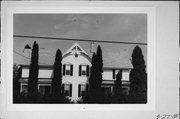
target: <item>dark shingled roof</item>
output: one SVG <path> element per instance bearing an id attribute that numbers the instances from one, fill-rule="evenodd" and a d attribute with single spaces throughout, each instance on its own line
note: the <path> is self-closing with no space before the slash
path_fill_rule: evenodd
<path id="1" fill-rule="evenodd" d="M 121 50 L 121 45 L 117 44 L 113 44 L 99 43 L 95 43 L 94 48 L 95 53 L 98 45 L 100 45 L 102 50 L 103 60 L 103 67 L 108 68 L 132 68 L 131 59 L 132 49 L 131 47 L 131 51 L 129 48 Z M 42 65 L 53 65 L 55 57 L 55 55 L 57 48 L 58 48 L 61 50 L 62 54 L 68 50 L 75 42 L 72 42 L 64 44 L 63 43 L 59 45 L 59 47 L 56 48 L 55 46 L 54 51 L 48 52 L 44 50 L 39 49 L 39 64 Z M 28 49 L 23 52 L 22 53 L 23 56 L 26 56 L 24 57 L 20 57 L 19 55 L 18 59 L 20 64 L 30 65 L 31 50 L 28 50 Z M 86 52 L 89 56 L 90 58 L 92 57 L 92 53 L 90 51 L 90 43 L 86 42 L 78 42 L 78 43 Z M 27 57 L 29 57 L 29 60 L 28 58 L 24 58 Z M 16 54 L 14 53 L 14 55 L 18 55 Z M 114 52 L 115 51 L 117 52 Z M 16 57 L 17 59 L 17 56 Z"/>

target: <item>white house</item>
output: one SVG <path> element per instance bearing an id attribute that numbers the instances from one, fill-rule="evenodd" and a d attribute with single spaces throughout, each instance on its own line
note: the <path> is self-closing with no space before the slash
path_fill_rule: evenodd
<path id="1" fill-rule="evenodd" d="M 71 47 L 63 54 L 62 63 L 62 89 L 66 95 L 67 96 L 72 100 L 75 101 L 79 100 L 87 92 L 88 88 L 88 81 L 90 74 L 91 63 L 91 59 L 84 49 L 77 43 L 76 43 Z M 129 90 L 129 73 L 131 69 L 132 68 L 110 67 L 112 66 L 107 67 L 106 64 L 103 68 L 103 79 L 102 86 L 107 94 L 112 94 L 113 92 L 114 82 L 116 79 L 116 75 L 120 70 L 122 73 L 122 81 L 123 89 L 124 93 L 128 94 Z M 51 65 L 40 65 L 39 67 L 38 86 L 39 92 L 43 94 L 48 93 L 51 91 L 51 83 L 53 71 L 53 66 Z M 20 92 L 25 91 L 27 91 L 27 85 L 29 74 L 29 65 L 21 65 L 22 67 L 22 73 L 21 78 L 19 81 L 21 86 L 20 91 Z"/>

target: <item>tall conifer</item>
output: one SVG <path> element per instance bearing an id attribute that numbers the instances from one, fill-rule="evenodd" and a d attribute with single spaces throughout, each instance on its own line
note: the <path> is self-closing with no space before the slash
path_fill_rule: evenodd
<path id="1" fill-rule="evenodd" d="M 97 88 L 100 89 L 101 89 L 102 79 L 103 68 L 103 64 L 102 51 L 100 46 L 98 45 L 97 49 L 97 53 L 95 54 L 97 54 L 96 58 L 97 66 Z"/>
<path id="2" fill-rule="evenodd" d="M 21 77 L 22 71 L 22 67 L 18 67 L 18 65 L 14 64 L 13 67 L 13 103 L 15 103 L 19 102 L 20 90 L 20 85 L 19 80 Z"/>
<path id="3" fill-rule="evenodd" d="M 62 54 L 59 48 L 56 53 L 55 61 L 54 66 L 53 76 L 52 83 L 52 98 L 57 99 L 60 101 L 59 97 L 60 98 L 62 93 L 61 91 L 62 77 Z"/>
<path id="4" fill-rule="evenodd" d="M 36 40 L 33 45 L 33 47 L 31 57 L 31 62 L 29 70 L 29 74 L 28 87 L 28 100 L 31 102 L 37 102 L 38 100 L 38 71 L 39 69 L 38 62 L 39 52 L 38 54 L 39 50 L 39 47 L 37 43 L 36 44 Z"/>
<path id="5" fill-rule="evenodd" d="M 130 85 L 130 90 L 129 99 L 130 103 L 147 103 L 147 78 L 146 67 L 143 54 L 142 55 L 142 51 L 140 47 L 138 46 L 136 46 L 133 51 L 132 56 L 132 62 L 133 68 L 130 73 L 130 80 L 131 84 Z"/>
<path id="6" fill-rule="evenodd" d="M 96 59 L 96 55 L 97 54 L 93 53 L 92 60 L 91 65 L 92 63 L 91 70 L 91 74 L 89 79 L 89 83 L 90 87 L 89 86 L 90 90 L 89 90 L 92 94 L 92 92 L 96 87 L 96 76 L 97 70 L 96 65 L 97 67 L 96 63 L 97 65 Z"/>
<path id="7" fill-rule="evenodd" d="M 96 87 L 97 83 L 96 80 L 97 82 L 97 77 L 96 76 L 97 70 L 96 65 L 97 67 L 96 57 L 96 53 L 93 53 L 91 64 L 92 64 L 91 68 L 91 72 L 90 70 L 91 74 L 89 80 L 89 90 L 87 95 L 85 96 L 84 101 L 86 103 L 94 103 L 95 101 L 94 96 L 95 98 Z"/>
<path id="8" fill-rule="evenodd" d="M 113 99 L 114 103 L 122 103 L 124 96 L 123 98 L 122 89 L 122 70 L 120 70 L 116 76 L 115 85 L 114 97 L 113 95 L 114 99 L 114 101 Z"/>

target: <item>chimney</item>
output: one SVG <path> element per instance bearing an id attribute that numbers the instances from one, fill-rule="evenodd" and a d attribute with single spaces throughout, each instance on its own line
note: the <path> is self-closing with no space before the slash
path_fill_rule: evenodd
<path id="1" fill-rule="evenodd" d="M 90 53 L 94 53 L 94 42 L 91 42 L 90 47 Z"/>

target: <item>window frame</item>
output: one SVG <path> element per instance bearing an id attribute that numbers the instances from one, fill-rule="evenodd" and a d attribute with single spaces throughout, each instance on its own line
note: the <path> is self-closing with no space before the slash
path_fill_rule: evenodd
<path id="1" fill-rule="evenodd" d="M 88 84 L 84 83 L 82 83 L 78 85 L 78 97 L 83 97 L 87 94 L 88 90 Z M 83 85 L 84 87 L 85 85 L 85 90 L 81 90 Z M 84 96 L 82 95 L 82 91 L 86 92 L 85 93 Z"/>
<path id="2" fill-rule="evenodd" d="M 65 74 L 66 76 L 70 76 L 71 74 L 71 65 L 70 64 L 66 64 L 65 67 Z M 69 70 L 68 68 L 69 66 Z"/>
<path id="3" fill-rule="evenodd" d="M 88 78 L 89 74 L 89 65 L 87 64 L 80 64 L 79 67 L 79 76 L 87 76 Z M 83 74 L 84 69 L 83 71 L 82 68 L 83 70 L 82 66 L 83 67 L 87 68 L 85 70 L 85 74 Z"/>
<path id="4" fill-rule="evenodd" d="M 63 76 L 73 76 L 73 64 L 69 63 L 65 63 L 64 65 L 63 63 Z M 68 65 L 69 67 L 70 65 L 70 70 L 66 70 Z M 67 71 L 69 71 L 69 74 L 67 74 Z"/>
<path id="5" fill-rule="evenodd" d="M 70 97 L 72 97 L 72 84 L 70 83 L 63 83 L 62 86 L 62 92 L 65 96 Z M 69 90 L 65 90 L 65 86 L 68 85 L 69 86 Z M 66 95 L 66 91 L 68 91 L 68 95 Z"/>
<path id="6" fill-rule="evenodd" d="M 40 87 L 46 87 L 50 87 L 49 94 L 51 93 L 51 88 L 52 90 L 51 85 L 52 84 L 38 84 L 38 91 L 40 94 Z M 46 89 L 44 88 L 44 94 L 46 94 L 46 90 L 45 92 Z"/>
<path id="7" fill-rule="evenodd" d="M 28 91 L 28 84 L 26 83 L 21 83 L 20 86 L 20 93 L 25 92 L 27 93 Z M 26 86 L 27 90 L 23 90 L 23 86 Z"/>

